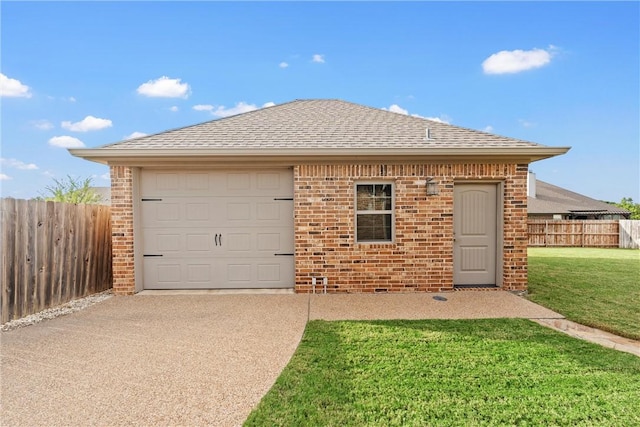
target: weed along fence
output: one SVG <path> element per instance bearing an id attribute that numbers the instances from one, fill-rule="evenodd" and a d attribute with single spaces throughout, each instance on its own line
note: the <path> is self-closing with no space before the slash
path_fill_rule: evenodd
<path id="1" fill-rule="evenodd" d="M 72 204 L 7 198 L 1 200 L 2 251 L 1 292 L 1 323 L 15 319 L 94 293 L 109 289 L 112 285 L 110 207 L 102 205 Z"/>
<path id="2" fill-rule="evenodd" d="M 528 220 L 528 246 L 561 247 L 586 247 L 637 248 L 640 240 L 640 221 L 633 220 Z"/>

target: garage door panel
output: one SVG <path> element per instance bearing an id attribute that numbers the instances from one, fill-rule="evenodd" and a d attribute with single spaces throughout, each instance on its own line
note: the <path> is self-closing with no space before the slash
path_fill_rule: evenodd
<path id="1" fill-rule="evenodd" d="M 141 206 L 141 211 L 144 228 L 161 228 L 163 229 L 188 226 L 193 227 L 210 227 L 215 219 L 220 217 L 221 206 L 208 200 L 201 198 L 186 198 L 164 197 L 161 199 L 143 199 Z"/>
<path id="2" fill-rule="evenodd" d="M 229 262 L 226 266 L 226 278 L 227 284 L 223 287 L 234 288 L 288 288 L 292 287 L 291 279 L 293 272 L 293 257 L 286 259 L 274 259 L 273 256 L 268 258 L 257 258 L 246 261 L 250 262 Z"/>
<path id="3" fill-rule="evenodd" d="M 259 288 L 292 288 L 293 257 L 277 257 L 252 258 L 236 261 L 225 259 L 212 260 L 208 258 L 196 258 L 189 260 L 182 259 L 144 258 L 144 289 L 205 289 L 214 288 L 227 289 L 240 288 L 244 289 Z"/>
<path id="4" fill-rule="evenodd" d="M 206 193 L 215 194 L 215 188 L 222 186 L 223 178 L 210 172 L 199 172 L 157 171 L 145 170 L 141 177 L 141 183 L 140 188 L 141 192 L 145 197 L 164 196 L 186 196 L 193 195 L 197 196 Z"/>
<path id="5" fill-rule="evenodd" d="M 144 261 L 144 289 L 196 289 L 211 288 L 211 285 L 215 279 L 223 270 L 223 265 L 219 262 L 211 262 L 211 258 L 199 258 L 187 259 L 156 257 L 146 257 Z"/>
<path id="6" fill-rule="evenodd" d="M 215 199 L 219 205 L 224 206 L 225 212 L 225 218 L 221 218 L 220 226 L 230 226 L 234 227 L 243 226 L 261 226 L 280 225 L 293 226 L 293 214 L 292 210 L 293 206 L 291 202 L 276 200 L 272 197 L 254 197 L 249 199 L 243 197 L 237 198 L 223 197 Z"/>
<path id="7" fill-rule="evenodd" d="M 143 254 L 161 254 L 166 257 L 211 256 L 232 258 L 239 256 L 270 256 L 281 253 L 292 253 L 295 247 L 286 227 L 251 228 L 223 228 L 204 230 L 189 228 L 176 228 L 168 230 L 160 229 L 145 229 L 143 235 Z"/>
<path id="8" fill-rule="evenodd" d="M 292 195 L 293 189 L 292 170 L 266 171 L 194 171 L 190 172 L 178 171 L 144 170 L 141 179 L 141 192 L 145 197 L 156 196 L 199 196 L 205 193 L 210 196 L 224 196 L 232 194 L 238 196 L 260 196 L 267 192 L 271 195 L 278 197 L 287 197 Z"/>
<path id="9" fill-rule="evenodd" d="M 144 289 L 245 288 L 289 288 L 294 285 L 294 270 L 293 205 L 292 201 L 293 177 L 291 170 L 182 172 L 143 170 L 141 195 L 142 231 L 144 260 Z"/>
<path id="10" fill-rule="evenodd" d="M 145 228 L 198 227 L 210 227 L 214 225 L 219 227 L 260 226 L 280 225 L 293 226 L 292 202 L 288 201 L 276 200 L 272 197 L 254 197 L 250 199 L 237 197 L 220 197 L 208 200 L 201 200 L 204 198 L 185 198 L 165 197 L 161 200 L 157 199 L 143 201 L 141 205 L 142 216 Z"/>
<path id="11" fill-rule="evenodd" d="M 237 257 L 239 252 L 244 254 L 241 256 L 273 256 L 281 252 L 293 252 L 294 246 L 293 242 L 288 233 L 289 229 L 285 227 L 269 227 L 265 228 L 255 228 L 251 229 L 243 228 L 231 228 L 225 229 L 220 238 L 222 242 L 222 246 L 225 250 L 219 255 L 225 257 Z"/>
<path id="12" fill-rule="evenodd" d="M 177 257 L 186 256 L 201 256 L 203 255 L 212 256 L 215 248 L 215 237 L 212 230 L 203 230 L 195 228 L 186 228 L 160 229 L 155 228 L 151 229 L 144 229 L 143 234 L 143 253 L 148 255 L 152 254 Z"/>

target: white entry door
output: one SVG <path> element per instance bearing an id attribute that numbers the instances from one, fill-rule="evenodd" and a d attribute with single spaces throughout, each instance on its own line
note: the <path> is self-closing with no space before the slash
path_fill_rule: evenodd
<path id="1" fill-rule="evenodd" d="M 454 285 L 478 285 L 483 286 L 496 284 L 497 198 L 497 185 L 491 184 L 454 184 Z"/>
<path id="2" fill-rule="evenodd" d="M 236 171 L 179 171 L 143 170 L 141 177 L 141 212 L 143 248 L 143 285 L 145 289 L 288 288 L 294 286 L 293 186 L 292 170 Z"/>

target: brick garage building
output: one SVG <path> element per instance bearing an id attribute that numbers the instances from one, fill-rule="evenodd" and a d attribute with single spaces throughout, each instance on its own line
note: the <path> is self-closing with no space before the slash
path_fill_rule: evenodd
<path id="1" fill-rule="evenodd" d="M 251 112 L 92 149 L 70 149 L 73 155 L 111 166 L 114 292 L 127 295 L 146 289 L 294 288 L 298 292 L 310 292 L 314 283 L 330 292 L 373 292 L 440 291 L 471 287 L 525 290 L 527 285 L 527 176 L 529 163 L 565 153 L 569 148 L 546 146 L 337 100 L 299 100 Z"/>

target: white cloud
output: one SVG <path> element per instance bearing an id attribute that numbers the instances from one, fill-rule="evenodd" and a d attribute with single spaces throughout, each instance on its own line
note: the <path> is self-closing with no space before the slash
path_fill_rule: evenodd
<path id="1" fill-rule="evenodd" d="M 69 136 L 56 136 L 58 137 L 53 137 L 47 142 L 52 146 L 64 148 L 81 148 L 86 145 L 80 140 L 76 138 Z"/>
<path id="2" fill-rule="evenodd" d="M 518 121 L 523 127 L 528 128 L 536 126 L 536 123 L 523 119 L 518 119 Z"/>
<path id="3" fill-rule="evenodd" d="M 228 108 L 223 107 L 225 106 L 220 106 L 215 109 L 215 111 L 212 111 L 212 114 L 217 117 L 226 117 L 239 114 L 245 113 L 251 111 L 257 110 L 259 108 L 254 104 L 248 104 L 242 101 L 237 103 L 234 107 Z"/>
<path id="4" fill-rule="evenodd" d="M 286 62 L 281 62 L 279 65 L 280 68 L 285 68 L 289 67 L 289 64 Z"/>
<path id="5" fill-rule="evenodd" d="M 494 131 L 494 130 L 493 126 L 489 125 L 488 125 L 482 130 L 485 132 L 486 132 L 490 133 Z"/>
<path id="6" fill-rule="evenodd" d="M 37 120 L 31 122 L 36 129 L 43 130 L 50 130 L 54 128 L 53 124 L 47 120 Z"/>
<path id="7" fill-rule="evenodd" d="M 260 108 L 255 104 L 249 104 L 242 101 L 237 103 L 236 103 L 234 107 L 227 108 L 222 105 L 217 107 L 209 104 L 202 104 L 194 105 L 191 109 L 198 111 L 206 111 L 210 112 L 213 116 L 222 118 L 252 111 L 277 105 L 273 102 L 267 102 L 263 104 Z"/>
<path id="8" fill-rule="evenodd" d="M 387 109 L 388 108 L 383 108 L 383 110 L 387 110 L 388 111 L 405 115 L 408 115 L 408 110 L 404 109 L 398 105 L 397 104 L 393 104 Z"/>
<path id="9" fill-rule="evenodd" d="M 192 108 L 197 111 L 213 111 L 215 107 L 213 105 L 203 104 L 197 104 L 199 105 L 194 105 Z"/>
<path id="10" fill-rule="evenodd" d="M 108 171 L 107 173 L 105 173 L 101 175 L 100 174 L 100 178 L 105 180 L 109 180 L 111 179 L 110 174 Z"/>
<path id="11" fill-rule="evenodd" d="M 312 58 L 312 62 L 317 63 L 325 63 L 325 59 L 323 54 L 314 54 Z"/>
<path id="12" fill-rule="evenodd" d="M 182 83 L 180 78 L 172 79 L 166 76 L 163 76 L 155 80 L 151 80 L 142 84 L 137 88 L 137 92 L 142 95 L 150 97 L 184 98 L 188 97 L 191 91 L 190 86 L 186 83 Z"/>
<path id="13" fill-rule="evenodd" d="M 61 123 L 61 127 L 72 131 L 80 132 L 84 132 L 98 130 L 110 127 L 112 127 L 112 121 L 107 119 L 97 118 L 93 116 L 87 116 L 81 122 L 72 123 L 69 121 L 64 121 Z"/>
<path id="14" fill-rule="evenodd" d="M 482 66 L 485 74 L 501 74 L 516 73 L 541 67 L 550 63 L 551 59 L 555 52 L 556 48 L 552 46 L 545 50 L 536 48 L 527 51 L 521 50 L 503 51 L 493 54 L 483 61 Z"/>
<path id="15" fill-rule="evenodd" d="M 425 118 L 425 119 L 437 122 L 446 124 L 450 124 L 452 121 L 452 119 L 448 116 L 444 114 L 439 115 L 441 116 L 435 117 L 422 117 Z"/>
<path id="16" fill-rule="evenodd" d="M 0 96 L 5 97 L 24 97 L 29 98 L 33 95 L 30 92 L 30 87 L 23 84 L 18 80 L 10 78 L 0 72 Z"/>
<path id="17" fill-rule="evenodd" d="M 28 164 L 13 158 L 0 158 L 0 164 L 8 167 L 17 169 L 22 170 L 35 170 L 39 169 L 38 166 L 32 163 L 28 163 Z"/>
<path id="18" fill-rule="evenodd" d="M 10 180 L 12 179 L 13 178 L 5 174 L 1 173 L 0 174 L 0 181 L 9 180 Z"/>
<path id="19" fill-rule="evenodd" d="M 169 110 L 173 112 L 176 112 L 180 109 L 176 106 L 171 106 Z"/>
<path id="20" fill-rule="evenodd" d="M 448 124 L 453 121 L 449 116 L 442 114 L 438 117 L 425 117 L 418 114 L 412 113 L 414 114 L 409 114 L 408 110 L 405 109 L 396 104 L 392 104 L 389 108 L 382 108 L 382 110 L 388 111 L 400 114 L 406 115 L 410 115 L 413 117 L 421 118 L 442 123 Z"/>
<path id="21" fill-rule="evenodd" d="M 124 139 L 131 139 L 147 136 L 148 134 L 141 132 L 136 131 L 124 137 Z"/>

